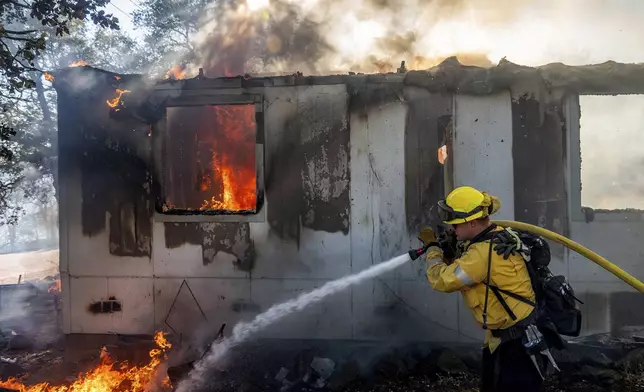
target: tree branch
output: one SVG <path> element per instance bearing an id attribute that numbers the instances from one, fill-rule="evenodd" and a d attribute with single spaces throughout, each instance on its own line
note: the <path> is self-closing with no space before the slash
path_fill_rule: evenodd
<path id="1" fill-rule="evenodd" d="M 34 39 L 32 38 L 16 37 L 8 36 L 8 35 L 2 38 L 3 39 L 7 39 L 19 41 L 31 41 Z"/>
<path id="2" fill-rule="evenodd" d="M 21 35 L 25 35 L 35 33 L 39 31 L 37 30 L 31 30 L 19 31 L 13 30 L 1 29 L 0 32 L 3 32 L 9 34 Z"/>
<path id="3" fill-rule="evenodd" d="M 13 4 L 18 7 L 29 9 L 31 8 L 31 6 L 27 4 L 19 3 L 18 1 L 14 0 L 9 0 L 9 3 Z"/>

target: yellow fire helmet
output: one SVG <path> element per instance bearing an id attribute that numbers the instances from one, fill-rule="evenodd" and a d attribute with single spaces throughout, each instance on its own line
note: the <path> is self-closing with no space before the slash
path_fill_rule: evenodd
<path id="1" fill-rule="evenodd" d="M 446 199 L 438 202 L 438 210 L 441 220 L 446 224 L 461 224 L 491 215 L 500 209 L 500 199 L 496 198 L 469 186 L 462 186 L 455 189 L 448 195 Z"/>

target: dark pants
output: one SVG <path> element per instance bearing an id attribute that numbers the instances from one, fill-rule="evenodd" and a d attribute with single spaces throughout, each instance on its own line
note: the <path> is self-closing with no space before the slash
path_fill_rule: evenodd
<path id="1" fill-rule="evenodd" d="M 524 348 L 520 339 L 503 342 L 492 354 L 486 347 L 483 351 L 481 392 L 541 392 L 543 382 L 536 368 Z"/>

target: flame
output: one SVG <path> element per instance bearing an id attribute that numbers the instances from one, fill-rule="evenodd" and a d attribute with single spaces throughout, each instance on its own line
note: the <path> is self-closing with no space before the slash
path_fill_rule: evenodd
<path id="1" fill-rule="evenodd" d="M 46 72 L 44 73 L 44 77 L 47 81 L 51 82 L 54 82 L 55 79 L 54 76 Z"/>
<path id="2" fill-rule="evenodd" d="M 61 281 L 62 280 L 58 279 L 48 288 L 48 292 L 53 293 L 57 293 L 61 292 Z"/>
<path id="3" fill-rule="evenodd" d="M 255 110 L 253 105 L 241 105 L 237 106 L 213 106 L 216 114 L 218 128 L 226 135 L 222 138 L 211 139 L 213 146 L 211 157 L 211 170 L 221 182 L 221 191 L 219 195 L 212 196 L 210 200 L 205 200 L 199 210 L 220 210 L 237 211 L 254 210 L 256 206 L 256 178 L 254 160 L 254 152 Z M 209 190 L 215 182 L 213 178 L 205 177 L 200 185 L 201 192 Z M 240 162 L 239 150 L 251 151 L 250 155 L 246 152 L 243 162 Z"/>
<path id="4" fill-rule="evenodd" d="M 141 392 L 149 390 L 149 385 L 153 382 L 159 366 L 166 357 L 166 351 L 172 347 L 161 331 L 157 331 L 154 339 L 157 347 L 149 351 L 150 361 L 145 366 L 129 366 L 126 361 L 118 364 L 112 361 L 105 347 L 101 348 L 99 365 L 85 374 L 81 374 L 76 381 L 69 385 L 54 386 L 47 383 L 41 383 L 27 387 L 18 378 L 10 378 L 6 381 L 0 381 L 0 387 L 25 392 L 114 392 L 118 391 Z M 168 376 L 162 382 L 162 387 L 171 388 Z"/>
<path id="5" fill-rule="evenodd" d="M 172 79 L 177 80 L 186 78 L 186 71 L 185 71 L 183 66 L 178 65 L 174 65 L 170 70 L 169 69 L 165 76 L 165 79 Z"/>
<path id="6" fill-rule="evenodd" d="M 79 61 L 72 62 L 69 66 L 69 67 L 73 67 L 88 66 L 88 63 L 86 61 L 82 60 L 77 60 Z"/>
<path id="7" fill-rule="evenodd" d="M 447 147 L 445 144 L 438 149 L 438 160 L 440 164 L 444 164 L 448 156 Z"/>
<path id="8" fill-rule="evenodd" d="M 119 105 L 122 95 L 126 93 L 130 93 L 132 91 L 118 88 L 115 90 L 116 96 L 111 100 L 107 100 L 106 102 L 108 106 L 112 108 L 116 108 Z"/>

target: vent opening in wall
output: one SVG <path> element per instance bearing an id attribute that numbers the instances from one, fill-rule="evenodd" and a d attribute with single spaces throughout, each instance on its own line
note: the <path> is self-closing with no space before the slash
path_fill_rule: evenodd
<path id="1" fill-rule="evenodd" d="M 595 210 L 644 210 L 644 147 L 644 95 L 583 95 L 579 97 L 580 113 L 579 135 L 581 159 L 581 206 Z"/>
<path id="2" fill-rule="evenodd" d="M 89 312 L 96 314 L 107 313 L 122 312 L 122 303 L 114 297 L 110 297 L 108 300 L 94 301 L 89 305 Z"/>

